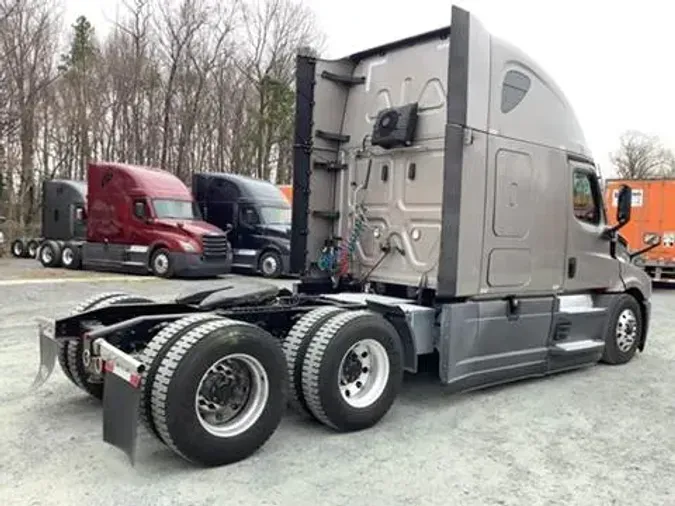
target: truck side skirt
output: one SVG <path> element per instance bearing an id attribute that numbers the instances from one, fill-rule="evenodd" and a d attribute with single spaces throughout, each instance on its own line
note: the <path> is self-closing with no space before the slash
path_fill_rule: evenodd
<path id="1" fill-rule="evenodd" d="M 439 373 L 441 382 L 455 391 L 465 391 L 532 377 L 536 377 L 594 364 L 600 360 L 604 347 L 608 309 L 619 294 L 606 294 L 594 297 L 587 294 L 459 302 L 442 305 L 440 338 L 437 347 L 440 356 Z"/>

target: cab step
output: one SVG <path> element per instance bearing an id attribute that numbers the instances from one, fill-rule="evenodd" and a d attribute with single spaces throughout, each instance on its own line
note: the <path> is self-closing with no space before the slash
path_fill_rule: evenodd
<path id="1" fill-rule="evenodd" d="M 145 262 L 133 261 L 124 261 L 121 265 L 128 267 L 147 267 L 147 265 Z"/>
<path id="2" fill-rule="evenodd" d="M 583 340 L 559 343 L 550 347 L 550 354 L 558 356 L 575 354 L 598 353 L 604 348 L 604 341 L 592 339 Z"/>

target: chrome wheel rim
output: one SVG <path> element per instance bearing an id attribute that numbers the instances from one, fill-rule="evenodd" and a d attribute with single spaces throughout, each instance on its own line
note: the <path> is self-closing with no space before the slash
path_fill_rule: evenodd
<path id="1" fill-rule="evenodd" d="M 338 386 L 342 399 L 350 406 L 356 408 L 363 408 L 369 406 L 379 399 L 386 387 L 390 373 L 390 364 L 387 352 L 383 345 L 374 339 L 366 339 L 357 342 L 346 352 L 341 361 L 338 373 Z"/>
<path id="2" fill-rule="evenodd" d="M 615 332 L 617 346 L 621 352 L 625 353 L 631 350 L 637 339 L 638 331 L 638 322 L 635 313 L 630 309 L 624 309 L 620 314 L 617 321 Z"/>
<path id="3" fill-rule="evenodd" d="M 16 257 L 20 256 L 22 252 L 22 248 L 20 244 L 21 243 L 15 243 L 13 247 L 13 251 Z"/>
<path id="4" fill-rule="evenodd" d="M 62 259 L 63 264 L 66 265 L 70 265 L 73 261 L 73 253 L 71 249 L 70 248 L 66 248 L 63 252 Z"/>
<path id="5" fill-rule="evenodd" d="M 41 252 L 41 256 L 44 263 L 51 263 L 53 259 L 53 254 L 51 248 L 44 246 Z"/>
<path id="6" fill-rule="evenodd" d="M 247 354 L 238 353 L 229 355 L 215 362 L 202 377 L 197 388 L 195 398 L 195 408 L 199 422 L 205 430 L 216 437 L 225 438 L 234 437 L 248 430 L 258 421 L 264 410 L 269 398 L 269 384 L 267 372 L 259 360 Z"/>
<path id="7" fill-rule="evenodd" d="M 164 274 L 168 271 L 169 261 L 165 254 L 160 254 L 155 257 L 154 262 L 154 268 L 157 273 Z"/>
<path id="8" fill-rule="evenodd" d="M 31 244 L 28 249 L 29 255 L 32 257 L 34 257 L 36 253 L 36 249 L 37 249 L 36 245 L 32 244 Z"/>
<path id="9" fill-rule="evenodd" d="M 278 267 L 277 259 L 272 256 L 267 256 L 263 259 L 262 266 L 262 270 L 265 275 L 271 275 L 275 273 Z"/>

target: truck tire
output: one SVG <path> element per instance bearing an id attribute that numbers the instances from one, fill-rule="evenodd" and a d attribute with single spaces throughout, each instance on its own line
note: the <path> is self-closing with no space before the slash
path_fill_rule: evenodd
<path id="1" fill-rule="evenodd" d="M 161 438 L 174 452 L 191 462 L 206 466 L 218 466 L 240 461 L 257 451 L 272 435 L 280 423 L 286 402 L 287 380 L 284 355 L 279 342 L 267 332 L 255 325 L 223 318 L 202 323 L 183 335 L 172 345 L 159 365 L 152 388 L 152 418 Z M 214 413 L 219 408 L 226 412 Z"/>
<path id="2" fill-rule="evenodd" d="M 32 239 L 28 241 L 27 246 L 27 256 L 30 258 L 36 258 L 38 249 L 40 245 L 38 241 L 34 239 Z"/>
<path id="3" fill-rule="evenodd" d="M 304 415 L 314 416 L 306 404 L 302 388 L 302 373 L 303 365 L 309 343 L 316 333 L 325 323 L 329 319 L 339 313 L 345 312 L 346 309 L 335 306 L 329 306 L 315 309 L 302 316 L 292 327 L 283 342 L 283 349 L 286 357 L 289 382 L 289 406 L 298 413 Z"/>
<path id="4" fill-rule="evenodd" d="M 643 325 L 641 308 L 637 300 L 631 295 L 624 293 L 619 296 L 611 308 L 605 336 L 605 346 L 601 361 L 608 364 L 617 365 L 629 362 L 634 356 L 643 336 Z"/>
<path id="5" fill-rule="evenodd" d="M 94 308 L 99 303 L 106 299 L 126 295 L 125 293 L 119 292 L 109 292 L 98 294 L 87 299 L 79 304 L 71 310 L 69 315 L 73 316 L 77 314 Z M 57 355 L 57 359 L 62 370 L 66 377 L 72 382 L 77 385 L 70 372 L 68 365 L 68 346 L 71 341 L 59 341 L 58 344 Z"/>
<path id="6" fill-rule="evenodd" d="M 260 256 L 258 262 L 258 271 L 266 278 L 278 278 L 281 274 L 283 266 L 281 257 L 275 250 L 266 250 Z"/>
<path id="7" fill-rule="evenodd" d="M 196 313 L 173 321 L 156 334 L 148 343 L 141 354 L 140 361 L 147 367 L 141 376 L 141 396 L 139 413 L 142 424 L 162 442 L 162 438 L 155 426 L 152 417 L 152 390 L 159 365 L 175 342 L 189 331 L 205 322 L 221 318 L 213 313 Z"/>
<path id="8" fill-rule="evenodd" d="M 26 248 L 24 243 L 22 239 L 15 239 L 11 245 L 11 253 L 13 257 L 18 258 L 23 258 L 26 252 Z"/>
<path id="9" fill-rule="evenodd" d="M 82 263 L 81 252 L 80 247 L 72 244 L 67 244 L 62 248 L 61 259 L 61 263 L 66 269 L 75 270 L 80 269 Z"/>
<path id="10" fill-rule="evenodd" d="M 165 248 L 158 248 L 152 255 L 150 261 L 150 269 L 153 274 L 154 275 L 161 278 L 171 278 L 173 275 L 173 263 L 169 251 Z"/>
<path id="11" fill-rule="evenodd" d="M 42 245 L 39 250 L 39 259 L 41 263 L 44 267 L 51 268 L 56 267 L 60 264 L 61 254 L 61 249 L 59 245 L 56 241 L 50 240 L 46 240 Z"/>
<path id="12" fill-rule="evenodd" d="M 84 348 L 82 340 L 75 340 L 67 343 L 67 367 L 72 381 L 79 387 L 90 395 L 102 401 L 104 384 L 102 378 L 91 379 L 89 374 L 85 367 L 83 359 Z M 103 308 L 110 305 L 149 302 L 155 302 L 150 299 L 143 297 L 125 294 L 121 294 L 116 296 L 108 297 L 92 305 L 85 309 L 86 311 Z"/>
<path id="13" fill-rule="evenodd" d="M 396 329 L 381 315 L 367 310 L 358 310 L 338 314 L 329 319 L 314 336 L 309 344 L 303 366 L 302 377 L 303 393 L 307 404 L 317 420 L 340 432 L 363 430 L 373 426 L 388 412 L 401 388 L 403 377 L 402 344 Z"/>

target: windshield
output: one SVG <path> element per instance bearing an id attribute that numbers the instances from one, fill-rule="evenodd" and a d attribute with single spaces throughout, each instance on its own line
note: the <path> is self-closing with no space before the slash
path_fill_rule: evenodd
<path id="1" fill-rule="evenodd" d="M 268 224 L 272 224 L 291 225 L 291 207 L 276 207 L 264 206 L 259 209 L 261 216 L 261 222 Z"/>
<path id="2" fill-rule="evenodd" d="M 195 204 L 192 201 L 165 199 L 153 199 L 153 205 L 156 216 L 161 219 L 199 220 L 200 216 Z"/>

